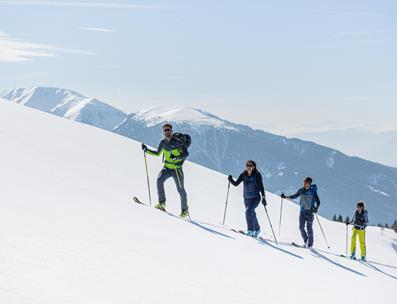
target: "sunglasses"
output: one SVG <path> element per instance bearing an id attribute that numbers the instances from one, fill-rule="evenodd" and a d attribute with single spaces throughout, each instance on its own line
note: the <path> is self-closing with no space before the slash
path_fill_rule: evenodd
<path id="1" fill-rule="evenodd" d="M 247 168 L 254 167 L 252 164 L 247 164 L 246 166 Z"/>
<path id="2" fill-rule="evenodd" d="M 171 129 L 165 129 L 162 131 L 167 132 L 171 132 L 173 130 Z"/>

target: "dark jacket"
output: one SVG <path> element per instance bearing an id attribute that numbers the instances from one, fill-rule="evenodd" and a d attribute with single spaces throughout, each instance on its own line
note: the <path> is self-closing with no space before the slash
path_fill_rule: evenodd
<path id="1" fill-rule="evenodd" d="M 360 230 L 361 230 L 365 229 L 369 223 L 368 214 L 367 210 L 362 210 L 364 211 L 360 213 L 356 210 L 353 215 L 350 223 L 355 226 L 353 227 Z"/>
<path id="2" fill-rule="evenodd" d="M 304 187 L 298 190 L 298 192 L 293 195 L 289 196 L 288 197 L 288 198 L 293 199 L 300 197 L 300 203 L 301 211 L 307 210 L 311 210 L 314 208 L 318 208 L 320 205 L 320 200 L 317 193 L 317 187 L 316 185 L 312 185 L 310 189 L 307 191 Z"/>
<path id="3" fill-rule="evenodd" d="M 245 199 L 249 199 L 260 198 L 260 193 L 264 198 L 265 196 L 265 190 L 264 188 L 262 176 L 259 171 L 255 169 L 250 177 L 247 172 L 247 171 L 242 172 L 236 182 L 232 178 L 231 182 L 234 186 L 238 186 L 241 182 L 243 182 L 244 188 L 243 193 L 244 191 L 244 197 Z"/>

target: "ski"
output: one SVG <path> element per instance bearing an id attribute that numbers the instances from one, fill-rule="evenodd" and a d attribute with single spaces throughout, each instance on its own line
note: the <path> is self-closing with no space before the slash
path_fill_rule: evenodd
<path id="1" fill-rule="evenodd" d="M 239 233 L 247 236 L 246 233 L 242 230 L 237 230 L 233 228 L 230 229 L 230 230 L 236 233 Z"/>
<path id="2" fill-rule="evenodd" d="M 139 200 L 135 195 L 133 198 L 133 200 L 135 203 L 148 206 L 148 205 Z"/>
<path id="3" fill-rule="evenodd" d="M 307 248 L 294 242 L 292 242 L 291 245 L 299 248 L 305 249 Z"/>
<path id="4" fill-rule="evenodd" d="M 190 214 L 185 218 L 175 215 L 169 212 L 164 209 L 160 209 L 154 208 L 155 209 L 165 213 L 171 216 L 176 217 L 189 222 L 192 222 L 190 216 Z M 138 197 L 134 196 L 133 195 L 133 200 L 135 203 L 149 207 L 150 207 L 149 205 L 141 201 Z"/>

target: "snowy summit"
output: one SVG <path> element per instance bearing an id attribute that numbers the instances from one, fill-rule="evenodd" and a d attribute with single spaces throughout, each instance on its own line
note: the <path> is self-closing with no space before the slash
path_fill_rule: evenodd
<path id="1" fill-rule="evenodd" d="M 237 130 L 232 123 L 222 119 L 210 113 L 191 107 L 186 106 L 182 107 L 153 106 L 146 109 L 144 109 L 136 113 L 134 117 L 135 120 L 143 122 L 149 127 L 155 126 L 164 122 L 184 123 L 197 126 L 201 126 L 206 125 L 211 126 L 217 128 L 224 128 L 233 130 Z"/>

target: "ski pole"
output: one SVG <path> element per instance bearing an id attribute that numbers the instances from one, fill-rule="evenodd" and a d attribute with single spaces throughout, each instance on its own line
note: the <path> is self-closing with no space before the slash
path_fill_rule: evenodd
<path id="1" fill-rule="evenodd" d="M 346 223 L 346 256 L 350 255 L 349 254 L 349 223 Z"/>
<path id="2" fill-rule="evenodd" d="M 272 231 L 274 239 L 278 247 L 278 242 L 274 232 L 274 230 L 269 216 L 266 206 L 264 206 L 267 217 Z"/>
<path id="3" fill-rule="evenodd" d="M 150 206 L 152 205 L 151 193 L 150 186 L 149 175 L 147 161 L 146 153 L 144 152 L 143 151 L 144 155 L 144 158 L 146 174 L 147 180 L 148 194 L 149 198 Z"/>
<path id="4" fill-rule="evenodd" d="M 224 213 L 223 220 L 222 224 L 224 225 L 225 224 L 225 220 L 227 208 L 228 202 L 229 197 L 230 187 L 231 182 L 229 180 L 228 184 L 227 193 L 225 207 Z"/>
<path id="5" fill-rule="evenodd" d="M 328 248 L 330 248 L 330 247 L 328 243 L 327 239 L 324 232 L 318 217 L 316 213 L 314 213 L 317 220 L 322 233 L 325 241 Z"/>
<path id="6" fill-rule="evenodd" d="M 281 198 L 280 214 L 279 223 L 279 237 L 281 234 L 281 228 L 282 218 L 283 202 L 283 198 Z"/>

